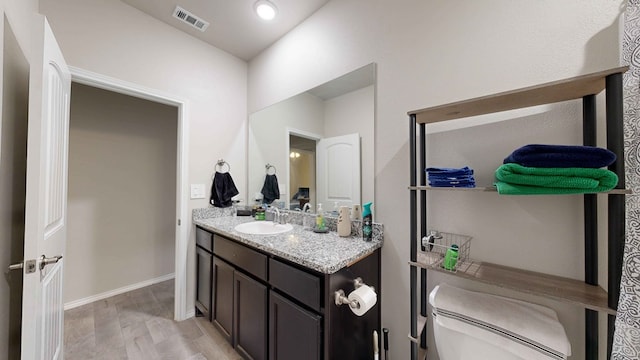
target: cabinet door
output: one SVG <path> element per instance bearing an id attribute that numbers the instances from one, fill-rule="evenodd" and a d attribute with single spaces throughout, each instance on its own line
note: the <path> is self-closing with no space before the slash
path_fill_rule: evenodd
<path id="1" fill-rule="evenodd" d="M 232 336 L 233 332 L 233 288 L 234 268 L 222 260 L 214 256 L 213 259 L 213 269 L 212 284 L 213 288 L 212 303 L 212 321 L 220 330 L 229 343 L 233 344 L 234 340 Z"/>
<path id="2" fill-rule="evenodd" d="M 263 360 L 267 359 L 267 313 L 268 291 L 266 286 L 251 278 L 237 271 L 235 271 L 234 278 L 235 330 L 235 343 L 236 349 L 245 359 Z"/>
<path id="3" fill-rule="evenodd" d="M 309 360 L 321 358 L 321 348 L 322 344 L 321 335 L 321 317 L 304 309 L 292 302 L 279 295 L 275 291 L 271 291 L 269 296 L 270 316 L 270 335 L 269 339 L 270 355 L 269 360 L 298 360 L 302 359 Z"/>
<path id="4" fill-rule="evenodd" d="M 212 254 L 197 245 L 196 250 L 196 268 L 197 272 L 196 277 L 197 277 L 196 298 L 196 307 L 203 315 L 206 318 L 210 321 L 211 317 L 210 311 L 211 307 L 211 279 L 213 259 Z"/>

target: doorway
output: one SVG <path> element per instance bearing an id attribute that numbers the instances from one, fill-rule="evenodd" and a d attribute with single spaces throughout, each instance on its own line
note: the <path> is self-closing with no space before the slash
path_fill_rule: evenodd
<path id="1" fill-rule="evenodd" d="M 314 212 L 316 204 L 316 139 L 300 136 L 289 131 L 289 189 L 291 196 L 289 196 L 289 202 L 287 208 L 291 210 L 302 209 L 305 204 L 309 203 L 311 212 Z"/>
<path id="2" fill-rule="evenodd" d="M 177 108 L 86 85 L 72 83 L 69 135 L 68 229 L 64 289 L 66 309 L 173 278 L 175 253 L 175 234 L 177 134 Z"/>
<path id="3" fill-rule="evenodd" d="M 165 197 L 174 197 L 175 201 L 173 224 L 174 251 L 174 319 L 180 321 L 188 318 L 193 313 L 188 308 L 186 302 L 188 237 L 188 209 L 187 204 L 188 194 L 186 184 L 187 180 L 188 148 L 188 126 L 186 101 L 153 89 L 146 88 L 135 84 L 101 75 L 82 69 L 70 67 L 73 83 L 108 91 L 122 95 L 126 95 L 141 100 L 147 100 L 153 103 L 167 105 L 176 109 L 177 114 L 176 143 L 176 153 L 174 159 L 167 159 L 175 164 L 175 192 L 164 194 Z M 161 278 L 152 279 L 148 284 L 164 280 Z M 101 297 L 107 297 L 116 293 L 103 293 Z M 120 288 L 115 292 L 125 292 L 127 288 Z M 139 283 L 131 289 L 146 285 L 143 283 Z M 142 201 L 134 197 L 130 201 Z M 147 261 L 147 257 L 138 260 Z M 154 206 L 150 202 L 148 206 Z"/>
<path id="4" fill-rule="evenodd" d="M 23 283 L 22 272 L 17 270 L 6 272 L 9 265 L 21 262 L 24 254 L 24 246 L 26 179 L 26 154 L 29 90 L 29 64 L 21 49 L 8 21 L 0 11 L 0 56 L 3 60 L 0 70 L 1 87 L 0 110 L 0 267 L 4 276 L 0 282 L 0 359 L 19 359 L 21 350 L 21 328 Z"/>

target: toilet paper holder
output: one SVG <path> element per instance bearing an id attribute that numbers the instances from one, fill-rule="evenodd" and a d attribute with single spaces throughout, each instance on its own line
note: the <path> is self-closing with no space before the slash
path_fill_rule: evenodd
<path id="1" fill-rule="evenodd" d="M 334 292 L 334 301 L 337 306 L 339 306 L 344 304 L 348 304 L 351 308 L 356 308 L 356 309 L 360 308 L 360 303 L 356 300 L 350 301 L 345 294 L 344 290 L 340 289 Z M 353 280 L 354 285 L 354 289 L 357 289 L 364 285 L 366 285 L 360 277 L 358 277 Z M 370 286 L 371 289 L 375 291 L 374 287 Z"/>

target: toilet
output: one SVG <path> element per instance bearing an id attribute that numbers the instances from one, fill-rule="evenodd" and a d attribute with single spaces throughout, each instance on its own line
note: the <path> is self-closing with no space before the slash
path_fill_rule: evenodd
<path id="1" fill-rule="evenodd" d="M 571 346 L 555 311 L 546 307 L 513 299 L 461 289 L 443 283 L 435 287 L 429 295 L 436 348 L 440 360 L 476 360 L 480 359 L 503 360 L 534 360 L 567 359 L 571 354 Z"/>

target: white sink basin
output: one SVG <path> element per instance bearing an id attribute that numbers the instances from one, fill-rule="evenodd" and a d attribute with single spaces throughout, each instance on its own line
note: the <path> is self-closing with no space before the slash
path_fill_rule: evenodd
<path id="1" fill-rule="evenodd" d="M 290 224 L 278 224 L 271 221 L 255 221 L 237 225 L 235 228 L 236 231 L 247 234 L 256 235 L 270 235 L 284 233 L 292 230 L 293 226 Z"/>

